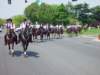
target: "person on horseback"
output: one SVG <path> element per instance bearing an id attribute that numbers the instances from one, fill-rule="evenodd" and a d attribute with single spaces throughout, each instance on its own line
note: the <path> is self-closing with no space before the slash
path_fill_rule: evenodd
<path id="1" fill-rule="evenodd" d="M 5 46 L 6 45 L 8 45 L 9 49 L 9 54 L 12 54 L 13 56 L 14 52 L 14 43 L 18 44 L 17 43 L 17 36 L 15 32 L 15 25 L 12 21 L 12 19 L 7 19 L 6 22 L 5 26 L 6 28 L 6 33 L 4 37 Z"/>
<path id="2" fill-rule="evenodd" d="M 24 20 L 21 24 L 20 26 L 21 32 L 19 34 L 19 42 L 21 42 L 23 47 L 24 53 L 23 52 L 24 56 L 27 56 L 27 52 L 26 52 L 30 41 L 31 43 L 32 41 L 32 35 L 31 31 L 32 33 L 31 27 L 31 23 L 25 19 Z"/>
<path id="3" fill-rule="evenodd" d="M 26 28 L 27 22 L 27 20 L 25 18 L 22 23 L 21 22 L 20 27 L 21 31 L 22 31 Z"/>
<path id="4" fill-rule="evenodd" d="M 15 32 L 15 28 L 16 28 L 14 23 L 12 22 L 12 18 L 11 20 L 10 18 L 6 20 L 6 25 L 5 23 L 6 31 L 6 35 L 10 33 L 15 37 L 14 39 L 17 45 L 17 36 Z M 5 40 L 5 46 L 7 44 Z"/>
<path id="5" fill-rule="evenodd" d="M 26 19 L 23 19 L 25 20 L 21 23 L 20 28 L 22 32 L 25 30 L 29 31 L 30 41 L 31 43 L 32 41 L 32 26 L 30 25 L 32 25 L 30 21 Z"/>

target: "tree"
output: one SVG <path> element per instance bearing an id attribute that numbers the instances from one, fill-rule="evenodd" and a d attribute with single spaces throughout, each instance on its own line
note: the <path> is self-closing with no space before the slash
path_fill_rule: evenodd
<path id="1" fill-rule="evenodd" d="M 91 10 L 94 17 L 97 21 L 100 21 L 100 6 L 97 6 L 91 9 Z"/>
<path id="2" fill-rule="evenodd" d="M 24 13 L 27 18 L 33 23 L 37 22 L 38 18 L 39 5 L 37 3 L 33 3 L 26 8 L 25 9 Z"/>
<path id="3" fill-rule="evenodd" d="M 0 17 L 0 26 L 4 25 L 5 21 L 5 19 L 1 19 Z"/>
<path id="4" fill-rule="evenodd" d="M 76 5 L 74 9 L 76 10 L 76 14 L 75 12 L 76 16 L 76 18 L 84 25 L 89 23 L 90 21 L 90 16 L 92 15 L 88 14 L 91 12 L 89 8 L 89 5 L 86 3 L 82 4 L 80 4 Z"/>
<path id="5" fill-rule="evenodd" d="M 18 15 L 13 17 L 12 16 L 13 21 L 17 27 L 21 25 L 20 24 L 24 21 L 22 20 L 26 19 L 26 17 L 22 15 Z"/>

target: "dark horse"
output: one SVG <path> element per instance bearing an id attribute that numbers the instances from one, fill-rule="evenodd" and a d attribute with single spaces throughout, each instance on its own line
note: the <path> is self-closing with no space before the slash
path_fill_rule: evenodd
<path id="1" fill-rule="evenodd" d="M 11 28 L 8 33 L 6 33 L 4 37 L 5 45 L 8 45 L 9 51 L 10 54 L 14 55 L 14 44 L 17 44 L 17 37 L 15 33 Z"/>
<path id="2" fill-rule="evenodd" d="M 43 41 L 44 29 L 45 28 L 41 27 L 39 28 L 33 28 L 32 31 L 33 39 L 38 39 L 38 36 L 40 36 L 40 40 Z"/>
<path id="3" fill-rule="evenodd" d="M 22 29 L 19 35 L 19 42 L 21 42 L 23 47 L 24 52 L 24 56 L 26 56 L 26 52 L 30 41 L 31 40 L 30 37 L 30 33 L 29 28 L 26 27 L 23 31 Z"/>
<path id="4" fill-rule="evenodd" d="M 72 25 L 74 26 L 68 26 L 66 30 L 67 33 L 71 34 L 74 33 L 77 37 L 80 32 L 81 34 L 82 27 L 77 25 Z"/>

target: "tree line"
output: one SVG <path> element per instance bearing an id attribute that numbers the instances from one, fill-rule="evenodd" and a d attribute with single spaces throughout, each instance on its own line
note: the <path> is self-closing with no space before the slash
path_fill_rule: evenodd
<path id="1" fill-rule="evenodd" d="M 61 24 L 66 26 L 67 25 L 72 24 L 76 24 L 78 23 L 82 25 L 89 24 L 99 21 L 98 22 L 100 21 L 100 6 L 97 6 L 90 8 L 88 4 L 87 3 L 81 4 L 73 5 L 70 3 L 65 5 L 63 4 L 58 5 L 56 4 L 49 4 L 43 3 L 40 5 L 37 4 L 39 3 L 32 3 L 32 4 L 25 8 L 24 15 L 19 15 L 12 17 L 13 20 L 16 25 L 19 26 L 19 25 L 23 20 L 23 19 L 27 18 L 28 19 L 34 24 L 38 22 L 40 24 L 50 24 L 57 25 L 61 25 Z M 2 24 L 6 21 L 5 20 L 0 18 L 0 25 L 4 25 Z"/>
<path id="2" fill-rule="evenodd" d="M 81 4 L 73 5 L 70 3 L 66 5 L 62 4 L 58 5 L 50 4 L 43 3 L 40 5 L 37 4 L 37 3 L 33 3 L 27 7 L 24 12 L 26 17 L 32 21 L 32 23 L 34 23 L 38 22 L 40 24 L 50 24 L 57 25 L 62 24 L 66 26 L 67 25 L 72 24 L 76 24 L 78 23 L 82 25 L 89 24 L 99 21 L 97 22 L 100 22 L 100 6 L 98 6 L 90 8 L 88 4 L 87 3 Z"/>

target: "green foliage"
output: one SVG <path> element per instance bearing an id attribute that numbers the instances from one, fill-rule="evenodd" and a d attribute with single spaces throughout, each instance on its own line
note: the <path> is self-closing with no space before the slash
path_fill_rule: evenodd
<path id="1" fill-rule="evenodd" d="M 20 26 L 21 22 L 23 22 L 24 19 L 26 19 L 26 17 L 22 15 L 18 15 L 13 17 L 12 18 L 14 23 L 17 27 Z"/>
<path id="2" fill-rule="evenodd" d="M 5 19 L 1 19 L 0 17 L 0 26 L 3 26 L 5 22 Z"/>
<path id="3" fill-rule="evenodd" d="M 92 14 L 93 12 L 93 16 L 96 20 L 100 21 L 100 6 L 97 6 L 91 9 Z"/>
<path id="4" fill-rule="evenodd" d="M 58 5 L 52 5 L 43 3 L 40 5 L 39 5 L 36 3 L 32 3 L 32 4 L 28 6 L 25 10 L 25 12 L 24 12 L 26 17 L 32 21 L 34 23 L 39 22 L 37 23 L 43 24 L 47 24 L 45 23 L 57 25 L 58 23 L 58 25 L 61 24 L 65 25 L 72 24 L 81 23 L 83 25 L 91 23 L 97 21 L 95 20 L 99 20 L 100 22 L 100 16 L 99 18 L 100 14 L 100 6 L 90 9 L 88 4 L 87 3 L 81 4 L 73 5 L 70 3 L 67 5 L 62 4 Z"/>
<path id="5" fill-rule="evenodd" d="M 37 3 L 33 3 L 27 7 L 24 12 L 26 17 L 34 23 L 38 20 L 38 18 L 39 14 L 38 16 L 39 11 L 39 7 Z"/>
<path id="6" fill-rule="evenodd" d="M 82 32 L 83 35 L 93 35 L 97 36 L 100 35 L 100 29 L 93 29 L 95 28 L 85 31 Z"/>

